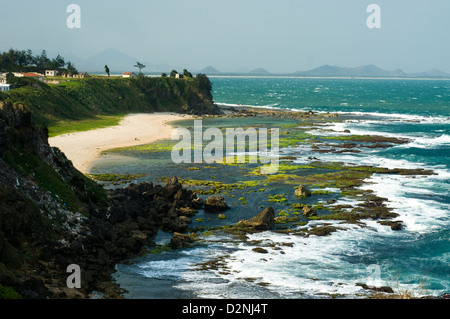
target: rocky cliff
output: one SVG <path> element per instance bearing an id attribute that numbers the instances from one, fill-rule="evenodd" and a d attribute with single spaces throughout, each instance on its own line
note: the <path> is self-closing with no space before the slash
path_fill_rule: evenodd
<path id="1" fill-rule="evenodd" d="M 202 204 L 193 192 L 184 189 L 174 177 L 165 186 L 149 184 L 131 185 L 124 189 L 108 191 L 76 170 L 62 152 L 49 146 L 46 131 L 35 126 L 31 120 L 31 114 L 23 105 L 0 102 L 0 287 L 0 291 L 10 291 L 14 297 L 18 294 L 24 298 L 88 298 L 93 290 L 103 292 L 106 298 L 120 298 L 120 288 L 111 282 L 111 274 L 115 264 L 139 253 L 146 246 L 153 245 L 152 239 L 160 227 L 170 231 L 185 231 L 190 219 L 183 213 L 198 209 Z M 67 288 L 67 266 L 77 264 L 81 269 L 81 289 Z"/>

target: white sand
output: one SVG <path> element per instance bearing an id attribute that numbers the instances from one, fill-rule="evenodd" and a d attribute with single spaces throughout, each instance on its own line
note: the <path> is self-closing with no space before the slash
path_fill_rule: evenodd
<path id="1" fill-rule="evenodd" d="M 100 153 L 105 150 L 118 147 L 133 146 L 147 144 L 162 139 L 171 138 L 172 132 L 175 129 L 165 122 L 191 118 L 190 116 L 171 113 L 152 113 L 150 114 L 132 114 L 128 115 L 116 126 L 86 131 L 65 134 L 49 138 L 49 144 L 54 147 L 58 147 L 62 151 L 78 170 L 84 173 L 88 173 L 93 162 L 100 158 Z"/>

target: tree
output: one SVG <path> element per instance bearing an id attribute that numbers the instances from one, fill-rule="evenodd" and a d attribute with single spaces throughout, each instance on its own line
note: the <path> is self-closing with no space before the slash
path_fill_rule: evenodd
<path id="1" fill-rule="evenodd" d="M 176 70 L 172 70 L 170 73 L 170 77 L 174 78 L 178 73 Z"/>
<path id="2" fill-rule="evenodd" d="M 58 70 L 63 69 L 66 63 L 64 58 L 58 54 L 56 58 L 52 59 L 51 64 L 51 69 Z"/>
<path id="3" fill-rule="evenodd" d="M 197 75 L 195 78 L 195 84 L 198 89 L 208 98 L 212 100 L 212 84 L 209 79 L 205 74 L 197 74 Z"/>
<path id="4" fill-rule="evenodd" d="M 47 54 L 45 50 L 43 50 L 41 54 L 41 55 L 36 57 L 36 66 L 39 72 L 40 70 L 41 72 L 50 66 L 51 62 L 51 61 L 47 56 Z"/>
<path id="5" fill-rule="evenodd" d="M 186 69 L 184 69 L 183 72 L 183 76 L 186 77 L 192 78 L 193 77 L 191 73 Z"/>
<path id="6" fill-rule="evenodd" d="M 139 68 L 139 74 L 142 75 L 142 69 L 146 67 L 145 65 L 139 62 L 138 61 L 136 65 L 133 66 Z"/>
<path id="7" fill-rule="evenodd" d="M 73 64 L 69 61 L 67 64 L 67 70 L 69 73 L 70 74 L 77 74 L 78 72 L 78 71 Z"/>
<path id="8" fill-rule="evenodd" d="M 110 70 L 108 66 L 106 64 L 104 68 L 105 68 L 105 70 L 106 74 L 107 72 L 108 77 L 110 77 Z"/>

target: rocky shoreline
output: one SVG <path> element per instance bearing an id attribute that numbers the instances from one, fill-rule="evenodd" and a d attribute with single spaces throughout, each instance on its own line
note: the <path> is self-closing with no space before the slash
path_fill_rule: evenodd
<path id="1" fill-rule="evenodd" d="M 0 165 L 2 172 L 0 179 L 0 284 L 1 298 L 45 299 L 91 298 L 95 292 L 105 298 L 121 298 L 121 288 L 111 281 L 111 275 L 116 264 L 141 253 L 146 247 L 154 245 L 153 239 L 159 229 L 175 232 L 184 232 L 189 222 L 189 216 L 204 204 L 194 192 L 183 188 L 176 178 L 169 179 L 165 186 L 150 183 L 134 184 L 122 189 L 107 190 L 77 171 L 61 151 L 48 145 L 47 130 L 38 128 L 32 123 L 30 113 L 23 105 L 0 102 Z M 66 268 L 74 263 L 81 268 L 81 288 L 67 288 L 69 274 Z"/>
<path id="2" fill-rule="evenodd" d="M 89 298 L 99 297 L 109 299 L 122 299 L 124 291 L 112 278 L 115 265 L 147 252 L 155 244 L 153 240 L 160 229 L 174 234 L 169 244 L 170 250 L 193 246 L 204 233 L 197 233 L 190 226 L 193 217 L 200 208 L 215 214 L 225 212 L 229 207 L 219 192 L 233 186 L 215 182 L 211 196 L 204 200 L 197 196 L 200 192 L 188 187 L 189 181 L 179 181 L 177 177 L 167 178 L 162 185 L 151 183 L 131 184 L 124 188 L 106 189 L 77 171 L 63 153 L 48 145 L 46 132 L 32 124 L 29 112 L 20 105 L 1 103 L 0 108 L 0 165 L 2 172 L 0 179 L 0 190 L 3 201 L 0 202 L 0 288 L 4 287 L 11 297 L 60 299 Z M 391 170 L 360 166 L 348 167 L 335 163 L 312 162 L 306 166 L 287 166 L 290 157 L 282 157 L 281 172 L 274 176 L 260 176 L 258 171 L 249 171 L 267 183 L 282 179 L 285 183 L 298 186 L 292 192 L 298 199 L 311 196 L 311 191 L 299 183 L 300 176 L 285 173 L 298 169 L 313 169 L 326 170 L 324 174 L 301 176 L 301 181 L 322 187 L 333 186 L 341 189 L 342 194 L 362 200 L 352 211 L 334 204 L 333 200 L 311 206 L 294 202 L 287 211 L 297 216 L 275 212 L 272 207 L 261 208 L 261 212 L 252 218 L 224 227 L 206 230 L 209 232 L 225 232 L 245 241 L 246 234 L 269 230 L 301 236 L 327 236 L 336 231 L 336 227 L 327 225 L 327 218 L 355 223 L 364 218 L 377 219 L 382 224 L 394 231 L 402 230 L 402 223 L 389 220 L 395 216 L 385 204 L 386 200 L 356 188 L 372 173 L 410 175 L 432 174 L 432 172 L 416 170 Z M 379 137 L 349 136 L 342 144 L 330 144 L 334 140 L 323 142 L 313 139 L 313 150 L 328 148 L 333 151 L 337 148 L 350 149 L 356 146 L 369 147 L 387 147 L 391 144 L 404 142 L 396 139 L 384 140 Z M 334 114 L 298 113 L 268 110 L 237 109 L 233 107 L 226 116 L 238 117 L 276 116 L 310 121 L 317 119 L 325 121 L 338 117 Z M 67 265 L 78 264 L 81 269 L 81 289 L 67 288 Z M 317 220 L 324 218 L 323 223 L 307 229 L 294 230 L 289 226 L 298 224 L 299 214 L 305 218 Z M 282 143 L 292 143 L 305 136 L 289 127 L 282 136 Z M 321 210 L 327 210 L 335 213 L 327 217 L 316 213 Z M 284 202 L 286 198 L 278 195 L 271 198 L 273 202 Z M 267 248 L 256 246 L 254 252 L 265 253 Z M 261 181 L 254 185 L 259 188 Z"/>
<path id="3" fill-rule="evenodd" d="M 386 228 L 386 231 L 402 231 L 404 227 L 403 222 L 395 219 L 398 215 L 390 207 L 387 199 L 376 196 L 372 191 L 361 189 L 361 185 L 373 174 L 383 174 L 416 176 L 433 175 L 433 171 L 418 169 L 391 169 L 380 167 L 350 165 L 334 162 L 323 162 L 311 157 L 308 164 L 302 165 L 291 163 L 296 157 L 281 156 L 280 170 L 278 174 L 267 176 L 260 174 L 259 169 L 241 167 L 243 176 L 251 176 L 252 178 L 232 183 L 216 178 L 217 174 L 212 172 L 218 167 L 210 167 L 213 180 L 208 178 L 208 172 L 198 177 L 184 178 L 180 180 L 183 184 L 201 194 L 210 196 L 209 201 L 221 203 L 216 211 L 211 211 L 219 214 L 212 218 L 231 220 L 231 213 L 223 213 L 228 206 L 220 195 L 225 195 L 231 206 L 248 204 L 245 197 L 239 198 L 239 203 L 232 203 L 234 196 L 239 197 L 237 190 L 242 189 L 242 193 L 260 192 L 264 193 L 271 183 L 282 182 L 293 187 L 292 193 L 275 195 L 270 192 L 269 201 L 281 204 L 275 210 L 271 207 L 260 205 L 260 212 L 251 218 L 237 222 L 230 222 L 224 226 L 202 226 L 201 222 L 203 218 L 199 218 L 198 228 L 189 228 L 187 233 L 176 233 L 168 245 L 153 252 L 191 247 L 208 244 L 209 240 L 215 242 L 222 235 L 231 235 L 237 243 L 253 246 L 252 252 L 265 254 L 275 249 L 283 253 L 284 242 L 270 242 L 252 241 L 247 238 L 249 234 L 268 230 L 278 233 L 304 237 L 317 236 L 331 236 L 334 232 L 346 230 L 336 225 L 353 224 L 365 228 L 364 220 L 372 220 Z M 305 127 L 311 127 L 315 121 L 322 123 L 341 120 L 334 114 L 322 114 L 265 110 L 245 108 L 241 109 L 232 108 L 227 117 L 256 117 L 263 116 L 291 118 L 299 122 L 292 125 L 282 126 L 280 143 L 285 145 L 301 140 L 304 144 L 312 145 L 311 150 L 330 148 L 330 153 L 339 148 L 345 151 L 357 151 L 359 147 L 366 148 L 386 148 L 408 142 L 402 139 L 374 136 L 352 135 L 350 131 L 343 135 L 320 137 L 304 134 Z M 361 283 L 362 288 L 373 292 L 372 298 L 417 298 L 412 295 L 401 296 L 390 287 L 367 287 Z M 204 262 L 199 269 L 215 269 L 220 273 L 228 273 L 223 259 L 221 257 Z M 339 196 L 351 199 L 351 205 L 339 204 L 337 200 Z M 447 294 L 440 297 L 422 297 L 425 298 L 448 298 Z M 188 167 L 186 171 L 200 169 L 195 167 Z M 181 176 L 190 174 L 180 172 Z M 312 191 L 303 186 L 312 187 Z M 333 191 L 324 190 L 332 187 Z M 203 215 L 207 220 L 209 215 Z"/>

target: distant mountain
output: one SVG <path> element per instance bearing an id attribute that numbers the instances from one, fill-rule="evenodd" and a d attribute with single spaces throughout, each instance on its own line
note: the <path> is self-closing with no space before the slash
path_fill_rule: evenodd
<path id="1" fill-rule="evenodd" d="M 414 73 L 410 75 L 412 75 L 418 77 L 442 77 L 446 78 L 450 77 L 450 74 L 448 74 L 439 70 L 435 69 L 430 70 L 425 72 Z"/>
<path id="2" fill-rule="evenodd" d="M 208 75 L 214 75 L 223 73 L 221 72 L 212 66 L 207 66 L 207 67 L 199 71 L 198 73 L 202 73 Z"/>
<path id="3" fill-rule="evenodd" d="M 450 77 L 450 75 L 438 70 L 432 70 L 425 72 L 408 74 L 399 69 L 392 71 L 388 71 L 380 68 L 374 65 L 367 65 L 353 68 L 325 65 L 316 68 L 308 71 L 301 71 L 295 72 L 291 75 L 302 76 L 327 77 Z"/>
<path id="4" fill-rule="evenodd" d="M 252 75 L 268 75 L 272 74 L 268 71 L 262 68 L 258 68 L 256 69 L 255 69 L 249 72 L 248 73 Z"/>

